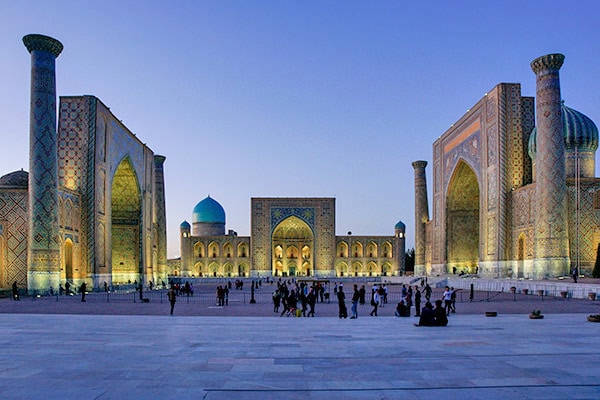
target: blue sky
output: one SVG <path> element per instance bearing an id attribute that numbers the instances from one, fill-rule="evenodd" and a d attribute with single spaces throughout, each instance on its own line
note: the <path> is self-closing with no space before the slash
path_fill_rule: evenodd
<path id="1" fill-rule="evenodd" d="M 523 96 L 535 95 L 535 77 L 528 64 L 542 54 L 561 52 L 567 57 L 561 72 L 562 95 L 566 104 L 600 123 L 600 22 L 600 2 L 594 1 L 383 1 L 26 1 L 0 0 L 0 47 L 4 53 L 0 65 L 0 130 L 3 140 L 0 149 L 0 176 L 28 166 L 30 58 L 20 39 L 28 33 L 42 33 L 60 40 L 66 48 L 57 60 L 57 89 L 59 95 L 96 95 L 155 153 L 167 156 L 165 167 L 169 257 L 179 256 L 178 226 L 184 219 L 191 220 L 193 206 L 209 194 L 225 207 L 228 227 L 245 236 L 250 232 L 250 197 L 336 197 L 337 234 L 392 235 L 395 223 L 401 219 L 407 226 L 407 247 L 414 245 L 414 201 L 412 160 L 431 160 L 433 141 L 499 82 L 521 82 Z"/>

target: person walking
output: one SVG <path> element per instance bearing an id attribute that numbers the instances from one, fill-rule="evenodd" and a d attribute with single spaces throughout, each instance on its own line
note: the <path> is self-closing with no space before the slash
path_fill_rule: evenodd
<path id="1" fill-rule="evenodd" d="M 359 300 L 360 300 L 360 294 L 356 284 L 354 284 L 353 287 L 352 305 L 351 308 L 352 314 L 351 319 L 357 319 L 358 317 L 357 309 Z"/>
<path id="2" fill-rule="evenodd" d="M 377 311 L 380 301 L 380 297 L 378 291 L 379 290 L 373 290 L 372 293 L 371 304 L 373 307 L 372 311 L 370 312 L 370 316 L 377 316 Z"/>
<path id="3" fill-rule="evenodd" d="M 173 315 L 174 307 L 177 299 L 175 298 L 177 297 L 176 295 L 174 286 L 172 285 L 168 292 L 168 298 L 170 305 L 170 315 Z"/>

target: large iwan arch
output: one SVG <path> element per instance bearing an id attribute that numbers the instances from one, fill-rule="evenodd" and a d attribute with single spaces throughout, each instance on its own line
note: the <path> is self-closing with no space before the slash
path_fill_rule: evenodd
<path id="1" fill-rule="evenodd" d="M 461 160 L 457 165 L 448 186 L 446 204 L 446 227 L 447 273 L 474 270 L 479 262 L 480 202 L 480 190 L 476 174 L 472 168 L 465 162 Z"/>
<path id="2" fill-rule="evenodd" d="M 272 272 L 276 277 L 279 272 L 285 276 L 293 276 L 297 275 L 308 276 L 314 276 L 314 235 L 308 224 L 296 216 L 290 216 L 279 223 L 273 231 L 272 238 Z M 279 250 L 284 249 L 283 253 Z"/>
<path id="3" fill-rule="evenodd" d="M 111 221 L 112 267 L 113 283 L 120 283 L 140 281 L 141 275 L 142 247 L 141 222 L 141 197 L 138 177 L 129 158 L 125 157 L 116 169 L 111 188 Z"/>

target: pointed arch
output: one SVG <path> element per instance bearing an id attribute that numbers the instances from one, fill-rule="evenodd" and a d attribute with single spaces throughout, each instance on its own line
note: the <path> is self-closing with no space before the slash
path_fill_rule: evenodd
<path id="1" fill-rule="evenodd" d="M 382 256 L 385 258 L 392 258 L 393 256 L 393 248 L 392 244 L 388 241 L 386 241 L 382 246 Z"/>
<path id="2" fill-rule="evenodd" d="M 201 258 L 205 257 L 205 253 L 204 244 L 201 242 L 197 242 L 194 244 L 194 248 L 193 252 L 195 257 Z"/>
<path id="3" fill-rule="evenodd" d="M 141 222 L 142 208 L 141 193 L 138 176 L 129 157 L 125 156 L 116 169 L 112 179 L 111 190 L 111 246 L 112 252 L 111 256 L 112 264 L 113 282 L 119 283 L 140 280 L 142 257 L 142 241 Z"/>
<path id="4" fill-rule="evenodd" d="M 363 246 L 361 242 L 354 242 L 352 246 L 352 253 L 355 258 L 362 258 L 363 256 Z"/>
<path id="5" fill-rule="evenodd" d="M 348 256 L 348 244 L 344 241 L 342 241 L 338 243 L 337 248 L 337 253 L 340 258 L 347 258 Z"/>
<path id="6" fill-rule="evenodd" d="M 447 272 L 451 272 L 455 268 L 459 270 L 466 270 L 479 263 L 480 201 L 480 187 L 477 176 L 471 166 L 461 159 L 457 164 L 449 182 L 446 201 L 446 238 L 447 260 Z"/>
<path id="7" fill-rule="evenodd" d="M 295 216 L 291 216 L 284 219 L 275 226 L 272 235 L 272 270 L 274 274 L 279 273 L 290 276 L 303 275 L 314 276 L 314 267 L 313 263 L 314 255 L 314 233 L 307 223 L 301 219 Z"/>
<path id="8" fill-rule="evenodd" d="M 239 243 L 237 247 L 237 257 L 241 257 L 243 258 L 248 257 L 249 252 L 247 244 L 242 242 L 243 243 Z"/>
<path id="9" fill-rule="evenodd" d="M 223 245 L 223 256 L 227 258 L 231 258 L 234 257 L 234 249 L 233 245 L 229 242 L 228 242 Z"/>

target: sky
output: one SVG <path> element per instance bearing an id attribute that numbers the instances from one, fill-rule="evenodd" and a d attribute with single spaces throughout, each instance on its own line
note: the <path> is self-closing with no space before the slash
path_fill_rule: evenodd
<path id="1" fill-rule="evenodd" d="M 193 206 L 210 194 L 226 211 L 227 227 L 246 237 L 250 232 L 250 202 L 252 197 L 336 197 L 336 234 L 393 236 L 396 222 L 406 223 L 407 248 L 414 246 L 414 160 L 428 160 L 427 179 L 431 186 L 432 143 L 499 82 L 521 83 L 523 96 L 535 96 L 535 76 L 528 65 L 535 57 L 551 53 L 563 53 L 567 57 L 560 73 L 562 96 L 566 104 L 600 123 L 600 2 L 596 1 L 374 1 L 227 1 L 135 1 L 0 0 L 0 47 L 3 53 L 0 65 L 0 176 L 19 169 L 28 169 L 30 58 L 21 38 L 35 32 L 59 39 L 65 48 L 57 60 L 57 95 L 95 95 L 156 154 L 165 155 L 168 258 L 179 257 L 179 224 L 184 220 L 191 221 Z"/>

